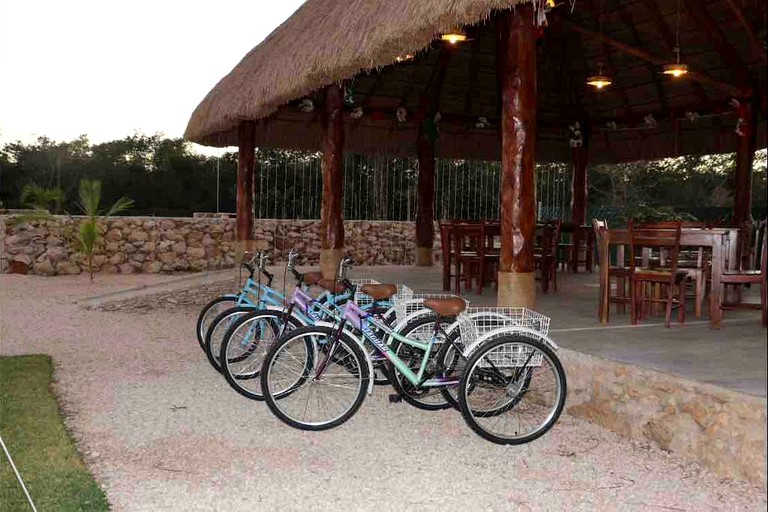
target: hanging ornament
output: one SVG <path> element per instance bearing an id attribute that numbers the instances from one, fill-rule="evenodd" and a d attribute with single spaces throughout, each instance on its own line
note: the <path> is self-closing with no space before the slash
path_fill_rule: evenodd
<path id="1" fill-rule="evenodd" d="M 649 114 L 644 117 L 644 122 L 646 127 L 651 128 L 656 128 L 658 125 L 658 123 L 652 114 Z"/>
<path id="2" fill-rule="evenodd" d="M 700 116 L 697 112 L 689 111 L 685 113 L 685 119 L 690 122 L 697 122 L 700 117 Z"/>
<path id="3" fill-rule="evenodd" d="M 363 108 L 360 106 L 358 106 L 354 108 L 350 114 L 351 119 L 360 119 L 363 115 Z"/>
<path id="4" fill-rule="evenodd" d="M 748 121 L 749 110 L 747 105 L 741 103 L 737 99 L 733 98 L 729 104 L 735 108 L 738 119 L 735 129 L 735 133 L 741 137 L 747 137 L 751 135 L 751 127 Z"/>
<path id="5" fill-rule="evenodd" d="M 440 112 L 436 112 L 433 119 L 436 126 L 441 122 L 442 118 L 442 117 Z"/>
<path id="6" fill-rule="evenodd" d="M 479 129 L 485 129 L 490 127 L 491 125 L 487 118 L 483 116 L 477 118 L 477 120 L 475 124 L 475 127 Z"/>
<path id="7" fill-rule="evenodd" d="M 344 87 L 344 96 L 343 100 L 345 105 L 350 106 L 354 104 L 354 88 L 351 84 L 347 83 Z"/>
<path id="8" fill-rule="evenodd" d="M 396 117 L 397 121 L 401 123 L 406 123 L 408 114 L 406 108 L 401 106 L 397 108 L 396 113 Z"/>
<path id="9" fill-rule="evenodd" d="M 617 123 L 613 121 L 610 121 L 606 123 L 606 127 L 611 130 L 617 130 L 618 128 Z"/>
<path id="10" fill-rule="evenodd" d="M 313 101 L 309 98 L 303 98 L 299 104 L 299 107 L 300 111 L 305 113 L 309 113 L 314 111 L 314 105 Z"/>
<path id="11" fill-rule="evenodd" d="M 534 26 L 542 28 L 547 26 L 547 14 L 555 5 L 554 1 L 548 0 L 533 0 L 534 12 Z"/>
<path id="12" fill-rule="evenodd" d="M 574 125 L 569 126 L 570 135 L 569 142 L 569 146 L 572 148 L 582 147 L 583 143 L 583 138 L 580 127 L 580 125 L 577 121 Z"/>

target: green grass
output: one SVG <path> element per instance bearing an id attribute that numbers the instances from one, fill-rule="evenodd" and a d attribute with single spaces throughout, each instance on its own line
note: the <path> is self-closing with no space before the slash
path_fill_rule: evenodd
<path id="1" fill-rule="evenodd" d="M 106 496 L 84 464 L 64 426 L 56 400 L 50 388 L 53 376 L 52 362 L 48 356 L 35 355 L 15 357 L 0 357 L 0 433 L 39 511 L 81 511 L 110 510 Z M 0 511 L 24 511 L 30 509 L 23 492 L 4 454 L 0 448 Z"/>

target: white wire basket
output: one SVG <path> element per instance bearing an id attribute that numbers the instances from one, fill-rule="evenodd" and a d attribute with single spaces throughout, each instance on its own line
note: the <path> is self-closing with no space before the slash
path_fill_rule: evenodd
<path id="1" fill-rule="evenodd" d="M 550 318 L 527 308 L 497 307 L 486 308 L 469 308 L 457 317 L 463 346 L 469 347 L 476 341 L 482 338 L 484 342 L 509 334 L 534 331 L 543 337 L 547 336 L 550 324 Z M 510 345 L 494 351 L 490 357 L 497 366 L 520 366 L 525 363 L 531 350 L 522 345 Z M 538 367 L 541 363 L 541 353 L 537 352 L 527 364 Z"/>

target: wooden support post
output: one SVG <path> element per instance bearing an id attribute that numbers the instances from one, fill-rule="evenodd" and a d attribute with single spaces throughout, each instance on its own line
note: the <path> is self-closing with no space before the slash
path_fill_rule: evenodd
<path id="1" fill-rule="evenodd" d="M 446 44 L 441 48 L 438 59 L 426 88 L 421 96 L 416 116 L 419 127 L 416 144 L 419 165 L 418 184 L 418 201 L 416 221 L 416 266 L 433 266 L 435 182 L 435 145 L 434 134 L 426 127 L 438 110 L 441 93 L 448 65 L 455 50 L 455 46 Z"/>
<path id="2" fill-rule="evenodd" d="M 344 137 L 343 114 L 343 92 L 340 86 L 336 85 L 327 86 L 325 93 L 324 130 L 322 167 L 323 189 L 321 212 L 321 251 L 320 260 L 321 270 L 325 278 L 333 278 L 336 274 L 338 264 L 343 256 L 344 240 L 344 230 L 342 214 L 343 190 L 343 155 Z"/>
<path id="3" fill-rule="evenodd" d="M 588 154 L 585 139 L 581 146 L 572 148 L 572 187 L 571 218 L 574 228 L 572 239 L 571 270 L 577 273 L 579 261 L 579 254 L 583 244 L 587 240 L 582 241 L 580 226 L 586 224 L 587 218 L 588 190 L 588 181 L 587 164 Z"/>
<path id="4" fill-rule="evenodd" d="M 513 11 L 502 13 L 499 28 L 499 42 L 497 52 L 501 84 L 502 148 L 501 219 L 501 248 L 498 284 L 498 306 L 535 307 L 534 244 L 536 217 L 536 195 L 534 174 L 537 106 L 536 63 L 536 32 L 531 4 L 521 4 Z"/>
<path id="5" fill-rule="evenodd" d="M 243 252 L 255 249 L 255 242 L 253 238 L 253 225 L 254 221 L 253 204 L 253 195 L 255 152 L 255 121 L 241 121 L 238 130 L 238 157 L 236 211 L 236 233 L 237 237 L 236 256 L 240 260 Z"/>
<path id="6" fill-rule="evenodd" d="M 752 205 L 752 175 L 753 161 L 756 148 L 757 116 L 757 110 L 754 106 L 753 101 L 743 100 L 741 104 L 747 106 L 747 136 L 734 135 L 738 138 L 737 144 L 736 163 L 734 171 L 733 185 L 734 209 L 732 223 L 738 227 L 744 222 L 752 219 L 751 213 Z"/>
<path id="7" fill-rule="evenodd" d="M 435 145 L 429 133 L 420 128 L 417 143 L 417 149 L 419 169 L 418 178 L 418 206 L 416 220 L 416 266 L 433 266 L 434 225 L 435 164 Z"/>

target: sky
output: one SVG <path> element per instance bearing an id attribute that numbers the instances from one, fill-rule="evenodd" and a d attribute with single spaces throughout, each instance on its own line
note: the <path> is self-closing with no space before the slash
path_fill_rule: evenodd
<path id="1" fill-rule="evenodd" d="M 84 133 L 95 143 L 126 137 L 137 131 L 147 134 L 160 132 L 169 137 L 181 137 L 194 109 L 218 81 L 226 74 L 255 46 L 299 7 L 304 0 L 219 0 L 215 1 L 143 0 L 0 0 L 0 144 L 16 141 L 31 142 L 43 134 L 57 141 L 71 140 Z"/>

